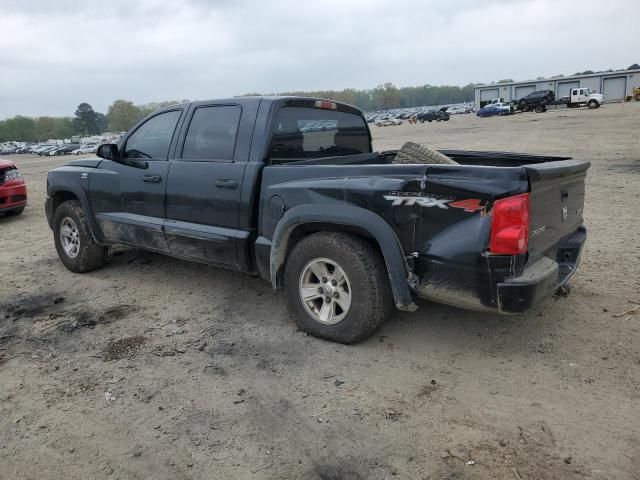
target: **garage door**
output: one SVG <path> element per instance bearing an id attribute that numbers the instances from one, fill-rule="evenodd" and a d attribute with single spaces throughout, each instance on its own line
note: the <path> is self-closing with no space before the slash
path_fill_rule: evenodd
<path id="1" fill-rule="evenodd" d="M 612 78 L 605 78 L 603 81 L 603 92 L 605 99 L 605 101 L 622 100 L 625 98 L 626 88 L 626 77 L 616 77 Z"/>
<path id="2" fill-rule="evenodd" d="M 496 98 L 498 98 L 499 94 L 499 90 L 497 88 L 495 89 L 491 89 L 481 90 L 480 93 L 480 101 L 483 102 L 487 102 Z"/>
<path id="3" fill-rule="evenodd" d="M 526 86 L 519 86 L 515 87 L 515 99 L 518 100 L 524 97 L 535 90 L 535 85 L 530 85 Z"/>
<path id="4" fill-rule="evenodd" d="M 570 90 L 576 88 L 580 88 L 580 81 L 573 81 L 571 82 L 559 82 L 556 95 L 557 100 L 565 96 L 570 96 Z"/>

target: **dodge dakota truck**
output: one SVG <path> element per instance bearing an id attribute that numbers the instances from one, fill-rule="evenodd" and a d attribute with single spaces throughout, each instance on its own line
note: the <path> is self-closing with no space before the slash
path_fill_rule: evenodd
<path id="1" fill-rule="evenodd" d="M 72 272 L 90 272 L 105 263 L 109 246 L 121 244 L 257 275 L 285 291 L 288 307 L 299 328 L 315 336 L 350 344 L 372 335 L 390 315 L 393 305 L 402 310 L 415 310 L 418 297 L 468 309 L 503 313 L 524 312 L 559 291 L 568 291 L 568 281 L 577 269 L 586 236 L 583 218 L 586 173 L 590 162 L 561 157 L 495 152 L 459 151 L 427 151 L 449 160 L 447 164 L 413 160 L 401 151 L 373 152 L 370 131 L 361 110 L 329 100 L 293 97 L 245 97 L 175 105 L 156 111 L 136 124 L 117 144 L 101 144 L 96 158 L 72 161 L 48 172 L 46 213 L 60 261 Z"/>

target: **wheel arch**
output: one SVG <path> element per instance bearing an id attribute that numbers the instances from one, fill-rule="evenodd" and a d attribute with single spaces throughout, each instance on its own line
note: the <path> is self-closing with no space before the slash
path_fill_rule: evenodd
<path id="1" fill-rule="evenodd" d="M 50 188 L 47 193 L 48 195 L 46 207 L 47 218 L 50 228 L 53 228 L 53 220 L 56 210 L 64 201 L 75 200 L 79 201 L 83 210 L 92 235 L 97 244 L 102 244 L 104 239 L 101 231 L 92 212 L 88 199 L 84 190 L 79 187 L 71 185 L 61 185 L 54 188 Z"/>
<path id="2" fill-rule="evenodd" d="M 341 231 L 355 234 L 369 241 L 382 255 L 390 281 L 395 304 L 399 309 L 412 311 L 417 308 L 414 304 L 408 282 L 409 270 L 399 241 L 392 229 L 383 219 L 371 211 L 356 206 L 333 205 L 323 206 L 319 213 L 317 205 L 303 205 L 291 209 L 285 214 L 276 227 L 271 242 L 269 265 L 270 280 L 274 288 L 282 287 L 283 270 L 288 253 L 304 236 L 323 231 Z"/>

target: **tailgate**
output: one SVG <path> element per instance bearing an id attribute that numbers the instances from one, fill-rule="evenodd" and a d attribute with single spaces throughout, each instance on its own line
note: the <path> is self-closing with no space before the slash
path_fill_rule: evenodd
<path id="1" fill-rule="evenodd" d="M 583 214 L 586 172 L 590 166 L 590 162 L 577 160 L 560 161 L 543 163 L 524 167 L 530 182 L 530 211 L 529 258 L 529 264 L 551 252 L 561 239 L 572 233 L 583 224 Z"/>

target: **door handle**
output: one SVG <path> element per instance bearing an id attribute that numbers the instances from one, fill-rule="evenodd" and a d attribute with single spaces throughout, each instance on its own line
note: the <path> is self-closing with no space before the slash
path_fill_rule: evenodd
<path id="1" fill-rule="evenodd" d="M 238 182 L 234 180 L 230 179 L 217 179 L 215 183 L 217 188 L 235 189 L 238 188 Z"/>
<path id="2" fill-rule="evenodd" d="M 159 183 L 162 181 L 162 177 L 160 175 L 154 174 L 150 174 L 152 175 L 144 175 L 143 177 L 143 181 L 147 183 Z"/>

